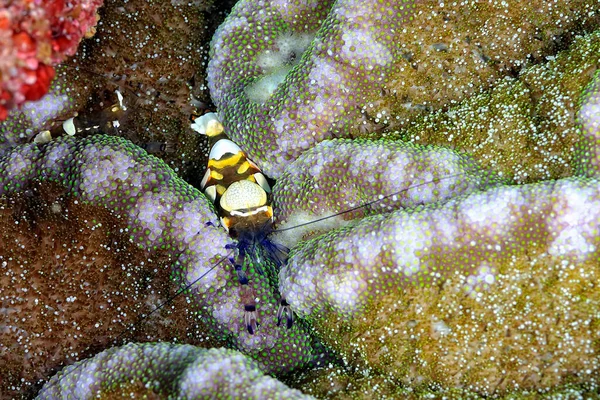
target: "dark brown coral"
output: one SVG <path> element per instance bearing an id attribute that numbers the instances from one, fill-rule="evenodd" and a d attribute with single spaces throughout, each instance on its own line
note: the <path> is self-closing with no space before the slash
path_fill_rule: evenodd
<path id="1" fill-rule="evenodd" d="M 174 340 L 187 336 L 190 343 L 207 346 L 220 345 L 215 341 L 206 341 L 206 335 L 190 334 L 191 329 L 202 331 L 193 315 L 187 310 L 185 296 L 178 297 L 173 304 L 153 314 L 141 324 L 133 326 L 140 314 L 147 313 L 172 295 L 174 290 L 170 276 L 170 257 L 167 253 L 154 252 L 150 260 L 148 252 L 131 243 L 124 231 L 125 223 L 106 208 L 84 204 L 69 196 L 59 186 L 47 184 L 2 201 L 0 209 L 0 295 L 2 316 L 0 342 L 3 363 L 0 367 L 0 392 L 11 397 L 29 385 L 32 395 L 39 388 L 34 382 L 43 380 L 64 365 L 92 355 L 114 343 L 132 340 L 139 341 Z"/>

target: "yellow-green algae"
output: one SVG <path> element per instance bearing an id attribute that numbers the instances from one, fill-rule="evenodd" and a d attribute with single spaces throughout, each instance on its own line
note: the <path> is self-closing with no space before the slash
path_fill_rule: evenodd
<path id="1" fill-rule="evenodd" d="M 570 176 L 577 172 L 580 156 L 577 149 L 582 138 L 575 121 L 581 92 L 600 65 L 600 30 L 590 34 L 576 39 L 571 47 L 550 58 L 548 62 L 525 69 L 515 78 L 505 78 L 492 89 L 474 96 L 447 111 L 435 112 L 413 122 L 409 129 L 385 136 L 391 138 L 400 138 L 415 143 L 447 146 L 465 151 L 481 162 L 483 166 L 491 168 L 514 183 L 527 183 Z"/>

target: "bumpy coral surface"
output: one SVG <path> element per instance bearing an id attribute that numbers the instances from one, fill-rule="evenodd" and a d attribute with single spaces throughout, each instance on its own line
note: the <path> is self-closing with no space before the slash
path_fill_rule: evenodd
<path id="1" fill-rule="evenodd" d="M 263 276 L 249 266 L 248 275 L 257 297 L 260 331 L 251 336 L 245 328 L 240 287 L 227 259 L 232 241 L 223 229 L 219 227 L 217 217 L 208 200 L 195 189 L 180 179 L 162 162 L 122 139 L 105 136 L 93 136 L 86 139 L 64 137 L 45 145 L 32 144 L 16 148 L 0 159 L 0 193 L 7 195 L 53 184 L 63 187 L 72 201 L 106 208 L 124 222 L 123 233 L 134 244 L 149 251 L 146 263 L 151 269 L 154 264 L 151 260 L 158 251 L 169 255 L 176 284 L 184 286 L 200 278 L 189 294 L 189 311 L 192 316 L 187 323 L 192 331 L 191 338 L 194 342 L 199 337 L 210 337 L 228 341 L 257 360 L 265 371 L 283 373 L 305 364 L 313 357 L 309 339 L 299 323 L 291 329 L 275 326 L 278 296 L 267 276 Z M 44 326 L 39 326 L 33 315 L 44 315 L 43 309 L 65 301 L 69 304 L 70 295 L 61 300 L 53 299 L 36 303 L 37 293 L 29 279 L 20 279 L 22 266 L 14 260 L 7 259 L 2 266 L 6 279 L 12 279 L 18 293 L 28 294 L 6 323 L 7 332 L 3 333 L 2 340 L 9 346 L 14 336 L 11 332 L 28 332 L 20 344 L 32 358 L 35 366 L 37 357 L 48 358 L 49 349 L 35 337 L 46 338 Z M 94 297 L 73 295 L 84 303 L 75 305 L 90 310 L 74 313 L 73 325 L 89 320 L 95 311 L 89 301 L 99 301 Z M 93 327 L 86 326 L 86 331 L 73 336 L 81 350 L 96 344 Z M 46 293 L 56 278 L 50 273 L 47 280 L 41 279 L 41 292 Z M 21 296 L 8 291 L 3 298 L 10 302 Z M 101 268 L 111 268 L 114 274 L 121 275 L 121 267 L 115 264 Z M 24 240 L 22 251 L 26 251 L 37 242 Z M 121 336 L 124 330 L 112 328 L 112 339 Z M 113 302 L 109 291 L 100 297 L 100 301 Z M 55 282 L 58 287 L 68 286 L 70 277 L 66 276 L 63 283 Z M 86 277 L 82 286 L 94 285 L 92 277 Z M 158 306 L 165 295 L 163 291 L 151 308 Z M 62 361 L 58 355 L 52 362 L 54 367 Z M 45 264 L 35 267 L 43 271 L 51 266 Z M 27 352 L 30 341 L 37 351 Z M 195 327 L 194 318 L 201 319 L 200 327 Z M 134 308 L 129 310 L 134 318 L 139 311 Z M 70 213 L 58 207 L 57 214 Z M 185 340 L 185 336 L 178 336 L 176 340 Z M 32 318 L 22 318 L 27 312 Z M 84 218 L 76 213 L 73 218 Z M 3 290 L 12 290 L 8 284 Z"/>
<path id="2" fill-rule="evenodd" d="M 26 102 L 38 100 L 47 92 L 54 74 L 53 66 L 65 59 L 66 56 L 74 54 L 81 39 L 87 35 L 93 35 L 98 16 L 96 12 L 103 0 L 82 0 L 66 2 L 61 0 L 37 1 L 4 1 L 0 2 L 0 120 L 6 119 L 9 110 Z"/>
<path id="3" fill-rule="evenodd" d="M 436 204 L 368 218 L 298 246 L 280 278 L 293 308 L 313 322 L 314 334 L 339 351 L 352 373 L 364 377 L 358 385 L 374 384 L 371 393 L 472 396 L 520 392 L 528 387 L 534 395 L 560 390 L 562 382 L 573 381 L 575 389 L 598 390 L 597 339 L 598 294 L 593 286 L 597 279 L 597 180 L 572 179 L 530 186 L 501 187 Z M 263 2 L 258 10 L 251 1 L 240 2 L 215 39 L 210 88 L 230 131 L 259 163 L 267 163 L 267 171 L 278 176 L 295 156 L 329 135 L 379 136 L 381 128 L 400 126 L 418 113 L 449 106 L 533 62 L 541 62 L 597 20 L 597 1 L 444 3 L 438 2 L 379 2 L 361 17 L 357 11 L 367 4 L 348 1 L 312 3 Z M 189 201 L 178 199 L 173 204 L 159 193 L 138 192 L 110 184 L 91 198 L 84 190 L 76 196 L 108 208 L 125 223 L 126 233 L 147 249 L 176 254 L 179 283 L 200 276 L 194 260 L 203 257 L 213 262 L 228 252 L 220 245 L 231 242 L 223 233 L 198 223 L 217 219 L 200 205 L 201 211 L 179 214 L 178 205 Z M 284 331 L 288 338 L 281 340 L 274 319 L 275 280 L 252 274 L 261 304 L 271 311 L 259 318 L 267 321 L 260 336 L 244 336 L 234 274 L 217 267 L 190 297 L 190 311 L 200 309 L 212 335 L 227 338 L 267 368 L 303 365 L 311 353 L 304 330 Z M 562 71 L 573 78 L 560 83 L 570 87 L 556 96 L 544 96 L 560 77 L 550 77 L 535 88 L 535 78 L 524 82 L 531 92 L 512 91 L 523 96 L 502 96 L 491 115 L 510 114 L 513 99 L 542 99 L 539 107 L 523 108 L 532 116 L 558 114 L 531 129 L 534 134 L 568 131 L 565 148 L 536 149 L 540 162 L 523 161 L 528 170 L 540 173 L 531 179 L 512 164 L 505 168 L 496 151 L 483 150 L 475 158 L 519 183 L 564 176 L 580 168 L 593 175 L 594 168 L 585 168 L 571 135 L 579 97 L 598 65 L 597 53 L 580 73 L 576 62 Z M 140 151 L 127 146 L 130 159 L 117 150 L 116 155 L 72 162 L 61 183 L 82 182 L 80 171 L 86 171 L 92 183 L 105 182 L 103 172 L 145 157 Z M 8 189 L 25 193 L 18 173 L 36 153 L 31 145 L 10 153 L 9 179 Z M 477 149 L 482 136 L 499 145 L 522 132 L 499 117 L 499 134 L 475 125 L 482 134 L 464 142 Z M 190 230 L 200 233 L 188 242 L 171 231 L 180 232 L 178 214 L 189 220 Z M 332 364 L 317 377 L 336 388 L 336 365 Z M 594 83 L 582 100 L 581 111 L 594 104 L 598 92 Z M 313 191 L 316 203 L 330 201 L 341 192 Z M 518 162 L 531 142 L 514 140 L 519 153 L 505 152 Z M 307 185 L 300 185 L 285 197 L 301 199 Z M 375 185 L 393 182 L 395 173 L 386 178 L 373 173 Z M 127 369 L 136 359 L 118 362 L 114 369 Z M 348 176 L 341 163 L 331 175 Z M 398 22 L 384 13 L 401 10 Z M 323 149 L 322 160 L 337 157 Z M 390 37 L 383 28 L 398 27 Z M 356 394 L 350 386 L 340 396 Z M 386 44 L 393 57 L 386 63 Z M 470 111 L 484 115 L 485 106 Z M 579 53 L 586 61 L 595 54 Z M 416 151 L 415 160 L 428 161 Z M 132 209 L 118 203 L 131 201 Z M 163 171 L 162 163 L 150 169 Z M 321 308 L 322 316 L 312 314 Z"/>
<path id="4" fill-rule="evenodd" d="M 370 217 L 299 246 L 280 275 L 282 291 L 297 313 L 311 318 L 330 345 L 341 350 L 349 358 L 357 351 L 368 364 L 394 376 L 400 381 L 438 383 L 447 387 L 464 386 L 486 394 L 519 388 L 544 388 L 570 381 L 597 382 L 600 378 L 600 351 L 596 338 L 600 294 L 595 283 L 600 273 L 599 263 L 600 194 L 598 180 L 567 179 L 554 182 L 527 186 L 505 186 L 453 200 L 443 205 Z"/>
<path id="5" fill-rule="evenodd" d="M 164 303 L 177 287 L 170 276 L 173 259 L 166 250 L 149 252 L 129 241 L 128 223 L 103 206 L 87 204 L 69 194 L 63 186 L 46 184 L 29 186 L 25 191 L 2 199 L 0 203 L 0 223 L 3 228 L 0 234 L 0 299 L 2 317 L 0 321 L 1 377 L 0 398 L 14 398 L 26 391 L 31 395 L 39 389 L 38 383 L 44 381 L 59 368 L 125 340 L 145 341 L 152 340 L 176 340 L 186 338 L 189 343 L 206 346 L 221 346 L 225 343 L 210 336 L 208 327 L 190 308 L 185 296 L 181 296 L 168 306 L 150 314 L 159 304 Z M 142 324 L 135 325 L 139 315 L 149 315 Z"/>
<path id="6" fill-rule="evenodd" d="M 595 33 L 578 41 L 574 50 L 557 55 L 556 63 L 570 64 L 557 69 L 555 64 L 531 68 L 552 85 L 528 86 L 530 93 L 542 92 L 549 87 L 579 87 L 579 94 L 566 98 L 555 96 L 539 102 L 557 104 L 556 112 L 566 121 L 578 115 L 584 137 L 567 148 L 570 171 L 582 171 L 593 179 L 572 178 L 520 186 L 504 186 L 457 198 L 443 204 L 416 208 L 366 218 L 296 247 L 287 265 L 280 274 L 280 288 L 297 313 L 307 316 L 325 342 L 340 352 L 353 365 L 378 373 L 416 389 L 423 386 L 439 385 L 443 388 L 461 387 L 481 395 L 508 393 L 523 389 L 544 391 L 579 382 L 579 390 L 597 391 L 600 384 L 600 351 L 596 336 L 600 295 L 597 289 L 600 206 L 596 164 L 598 75 L 594 71 L 598 64 L 598 53 L 587 51 L 598 38 Z M 343 176 L 323 186 L 331 193 L 319 192 L 320 198 L 338 198 L 337 186 L 343 184 Z M 466 100 L 460 115 L 476 117 L 478 101 Z M 555 162 L 556 152 L 548 152 L 535 167 L 542 171 Z M 553 131 L 539 133 L 540 140 L 559 140 Z M 505 96 L 498 109 L 512 106 L 511 97 Z M 432 127 L 444 133 L 446 118 L 437 118 L 441 123 Z M 506 123 L 510 137 L 520 133 Z M 555 80 L 543 75 L 540 71 L 554 72 Z M 525 71 L 523 75 L 533 82 L 532 71 Z M 477 125 L 464 124 L 467 129 L 477 130 Z M 461 121 L 450 110 L 447 117 Z M 302 173 L 310 178 L 311 170 L 306 168 Z"/>
<path id="7" fill-rule="evenodd" d="M 301 156 L 288 167 L 273 189 L 274 206 L 277 211 L 277 228 L 275 240 L 290 247 L 323 229 L 327 230 L 343 225 L 349 220 L 409 207 L 443 201 L 462 194 L 491 187 L 499 182 L 499 178 L 488 171 L 484 171 L 469 157 L 446 148 L 414 145 L 396 141 L 332 140 L 322 142 Z"/>
<path id="8" fill-rule="evenodd" d="M 322 399 L 334 399 L 339 400 L 368 398 L 387 399 L 404 399 L 408 400 L 427 399 L 462 400 L 485 400 L 491 397 L 479 395 L 475 391 L 462 387 L 442 387 L 427 385 L 415 385 L 408 387 L 400 384 L 392 378 L 377 373 L 372 370 L 366 369 L 354 370 L 337 365 L 330 366 L 309 371 L 299 377 L 303 392 Z M 533 400 L 582 399 L 598 399 L 599 395 L 592 385 L 583 385 L 565 384 L 541 393 L 536 391 L 522 390 L 517 394 L 510 394 L 506 396 L 497 396 L 493 398 L 511 400 Z"/>
<path id="9" fill-rule="evenodd" d="M 582 88 L 586 86 L 600 63 L 600 30 L 582 37 L 577 38 L 569 49 L 549 58 L 548 62 L 525 69 L 516 78 L 508 77 L 499 82 L 492 90 L 478 94 L 447 110 L 435 112 L 414 121 L 409 129 L 385 135 L 390 138 L 398 138 L 415 143 L 443 145 L 461 149 L 475 158 L 484 166 L 491 168 L 514 183 L 525 183 L 561 178 L 581 173 L 580 167 L 584 157 L 581 153 L 582 146 L 588 151 L 596 146 L 596 142 L 582 143 L 580 127 L 576 124 Z M 579 113 L 579 122 L 593 131 L 594 106 Z M 587 137 L 592 139 L 593 134 L 588 132 Z"/>
<path id="10" fill-rule="evenodd" d="M 343 1 L 287 2 L 274 1 L 258 2 L 247 0 L 238 3 L 213 38 L 208 75 L 211 94 L 226 127 L 234 138 L 260 163 L 267 174 L 275 178 L 280 176 L 285 164 L 318 142 L 331 137 L 355 137 L 373 130 L 402 124 L 419 112 L 449 105 L 526 65 L 529 59 L 541 59 L 561 42 L 567 42 L 583 25 L 596 21 L 597 1 L 564 1 L 553 3 L 542 0 L 502 2 L 422 2 L 388 0 L 375 3 L 350 0 Z"/>
<path id="11" fill-rule="evenodd" d="M 79 135 L 104 133 L 124 137 L 164 160 L 185 179 L 203 174 L 204 163 L 197 161 L 205 151 L 196 135 L 189 128 L 189 118 L 193 108 L 190 104 L 191 96 L 207 103 L 208 95 L 202 76 L 208 47 L 207 42 L 216 26 L 212 27 L 205 14 L 210 1 L 181 2 L 177 1 L 169 2 L 153 0 L 108 0 L 99 11 L 101 19 L 94 37 L 83 41 L 77 54 L 56 67 L 56 75 L 49 93 L 37 102 L 28 102 L 19 110 L 13 110 L 6 121 L 0 125 L 0 155 L 16 144 L 27 143 L 42 130 L 51 130 L 53 136 L 63 133 L 62 122 L 78 114 L 75 122 L 82 130 Z M 194 105 L 204 104 L 198 101 Z"/>
<path id="12" fill-rule="evenodd" d="M 582 103 L 578 115 L 578 121 L 581 127 L 581 131 L 584 138 L 581 153 L 582 160 L 580 173 L 587 176 L 597 175 L 600 170 L 600 70 L 595 75 L 595 76 L 586 89 L 582 97 Z"/>
<path id="13" fill-rule="evenodd" d="M 258 364 L 236 351 L 224 349 L 203 349 L 192 346 L 158 343 L 156 344 L 129 344 L 122 347 L 109 349 L 92 358 L 65 368 L 44 386 L 37 398 L 42 399 L 72 398 L 85 399 L 128 397 L 141 398 L 147 396 L 159 398 L 196 399 L 207 398 L 236 398 L 259 399 L 271 398 L 284 399 L 309 399 L 314 397 L 304 395 L 297 390 L 291 389 L 275 379 L 261 372 Z M 115 365 L 126 365 L 126 368 L 114 368 Z M 99 376 L 97 371 L 107 371 Z"/>

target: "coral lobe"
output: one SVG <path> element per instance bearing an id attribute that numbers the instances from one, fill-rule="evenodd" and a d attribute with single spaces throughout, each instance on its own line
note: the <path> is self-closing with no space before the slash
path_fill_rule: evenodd
<path id="1" fill-rule="evenodd" d="M 3 265 L 3 311 L 7 316 L 1 343 L 16 350 L 7 370 L 15 394 L 58 368 L 117 342 L 120 330 L 100 324 L 100 334 L 89 321 L 97 312 L 85 313 L 95 302 L 127 328 L 144 301 L 150 310 L 179 288 L 201 278 L 170 310 L 160 310 L 132 332 L 134 341 L 168 340 L 210 347 L 228 345 L 243 353 L 168 344 L 132 344 L 108 350 L 64 371 L 45 386 L 45 393 L 76 390 L 79 376 L 97 383 L 106 397 L 114 392 L 175 395 L 174 382 L 201 380 L 207 364 L 192 364 L 190 358 L 210 354 L 216 364 L 224 355 L 237 360 L 220 368 L 248 377 L 271 372 L 320 397 L 381 396 L 450 397 L 571 395 L 598 392 L 600 364 L 598 343 L 600 195 L 597 174 L 598 154 L 599 42 L 597 1 L 432 2 L 392 1 L 242 1 L 238 3 L 213 39 L 208 74 L 210 92 L 229 134 L 275 179 L 274 204 L 281 230 L 366 203 L 370 206 L 323 222 L 285 240 L 292 249 L 290 260 L 277 277 L 274 266 L 247 265 L 261 324 L 254 336 L 245 332 L 240 287 L 226 259 L 234 243 L 220 227 L 210 203 L 164 164 L 125 140 L 103 136 L 61 138 L 44 145 L 29 143 L 10 149 L 18 140 L 8 140 L 0 164 L 0 186 L 7 223 L 18 222 L 7 234 L 1 255 L 16 254 Z M 302 319 L 290 330 L 275 325 L 279 290 Z M 296 371 L 313 364 L 322 351 L 320 341 L 341 356 L 299 379 Z M 125 284 L 107 290 L 79 309 L 96 280 L 108 287 L 130 272 Z M 129 254 L 126 264 L 81 243 L 86 234 L 98 246 Z M 172 376 L 149 365 L 149 357 L 157 357 L 157 364 L 182 366 Z M 301 396 L 266 378 L 266 386 Z M 60 271 L 67 271 L 76 278 L 54 282 Z M 112 365 L 91 377 L 96 362 Z M 46 248 L 56 252 L 59 261 L 48 262 Z M 37 319 L 55 332 L 40 334 Z M 47 343 L 60 331 L 60 348 Z M 34 371 L 52 351 L 51 364 Z M 131 383 L 128 369 L 145 377 Z M 46 245 L 36 249 L 30 242 L 41 237 Z M 335 229 L 308 240 L 303 235 Z M 41 128 L 32 122 L 25 137 Z M 20 248 L 32 258 L 17 258 Z M 164 384 L 158 390 L 151 375 Z M 384 141 L 355 140 L 364 136 Z"/>

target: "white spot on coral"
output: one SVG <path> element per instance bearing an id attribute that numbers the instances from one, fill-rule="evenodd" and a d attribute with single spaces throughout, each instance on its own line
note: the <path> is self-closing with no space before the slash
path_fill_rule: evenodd
<path id="1" fill-rule="evenodd" d="M 273 6 L 288 23 L 294 22 L 298 14 L 305 12 L 307 10 L 311 10 L 315 9 L 320 2 L 319 0 L 296 0 L 292 2 L 288 0 L 271 0 L 269 3 Z"/>
<path id="2" fill-rule="evenodd" d="M 285 246 L 291 248 L 302 240 L 305 240 L 316 233 L 321 234 L 333 229 L 347 225 L 350 221 L 344 220 L 341 215 L 329 218 L 316 222 L 316 220 L 332 215 L 333 211 L 326 211 L 322 214 L 318 215 L 304 211 L 295 211 L 289 215 L 285 222 L 281 223 L 277 226 L 277 232 L 273 234 L 272 239 L 276 242 Z M 294 229 L 284 230 L 293 226 Z"/>
<path id="3" fill-rule="evenodd" d="M 567 187 L 571 185 L 560 185 L 556 191 L 558 196 L 553 210 L 557 217 L 550 221 L 549 228 L 556 236 L 555 240 L 549 245 L 548 253 L 555 256 L 568 255 L 573 255 L 582 260 L 586 259 L 595 250 L 595 246 L 588 240 L 596 236 L 595 232 L 600 222 L 600 201 L 598 197 L 598 190 L 590 188 Z"/>
<path id="4" fill-rule="evenodd" d="M 334 275 L 329 275 L 322 277 L 320 288 L 323 290 L 323 294 L 329 305 L 333 307 L 339 312 L 347 316 L 351 315 L 357 311 L 362 292 L 366 289 L 367 285 L 358 271 L 352 270 L 339 272 Z"/>
<path id="5" fill-rule="evenodd" d="M 474 296 L 483 289 L 488 289 L 490 285 L 495 284 L 496 278 L 497 270 L 489 265 L 484 263 L 479 266 L 479 268 L 471 275 L 467 276 L 466 281 L 464 286 L 465 290 L 469 295 Z"/>
<path id="6" fill-rule="evenodd" d="M 451 331 L 450 327 L 443 321 L 434 321 L 436 322 L 432 322 L 432 328 L 434 332 L 439 334 L 442 335 L 446 335 L 450 333 Z"/>
<path id="7" fill-rule="evenodd" d="M 284 66 L 270 73 L 244 88 L 244 91 L 250 101 L 261 104 L 265 103 L 273 94 L 278 87 L 285 79 L 292 66 Z"/>
<path id="8" fill-rule="evenodd" d="M 371 70 L 375 64 L 381 66 L 385 66 L 394 60 L 390 51 L 384 44 L 376 42 L 374 36 L 367 30 L 361 29 L 355 30 L 345 31 L 342 36 L 343 44 L 341 51 L 341 55 L 351 61 L 358 61 L 366 65 Z"/>
<path id="9" fill-rule="evenodd" d="M 465 216 L 464 223 L 469 225 L 473 225 L 472 228 L 489 236 L 495 234 L 502 233 L 489 229 L 493 226 L 500 230 L 509 228 L 507 222 L 511 220 L 512 207 L 517 209 L 525 203 L 518 188 L 505 187 L 500 190 L 495 190 L 474 194 L 468 197 L 460 203 L 460 211 Z"/>
<path id="10" fill-rule="evenodd" d="M 281 55 L 283 56 L 284 60 L 282 64 L 274 66 L 277 67 L 291 63 L 296 64 L 300 59 L 302 55 L 307 49 L 314 38 L 314 34 L 306 33 L 295 33 L 287 32 L 276 38 L 276 45 Z"/>
<path id="11" fill-rule="evenodd" d="M 330 87 L 340 89 L 338 86 L 343 85 L 341 75 L 336 69 L 336 65 L 329 60 L 316 57 L 313 60 L 313 65 L 308 74 L 308 79 L 311 86 L 321 87 Z"/>
<path id="12" fill-rule="evenodd" d="M 266 102 L 273 94 L 279 86 L 285 79 L 289 72 L 299 61 L 302 55 L 313 39 L 314 35 L 305 33 L 297 33 L 285 32 L 276 38 L 276 48 L 266 50 L 257 57 L 256 64 L 263 70 L 264 76 L 247 86 L 244 90 L 249 99 L 254 102 L 261 104 Z"/>
<path id="13" fill-rule="evenodd" d="M 47 94 L 40 99 L 40 100 L 32 102 L 27 102 L 23 105 L 22 110 L 23 115 L 27 116 L 30 122 L 29 128 L 34 131 L 38 129 L 47 122 L 57 117 L 66 107 L 68 103 L 68 95 L 59 95 Z"/>
<path id="14" fill-rule="evenodd" d="M 431 242 L 432 229 L 426 221 L 416 219 L 409 216 L 403 216 L 395 220 L 393 239 L 392 244 L 395 257 L 395 263 L 397 267 L 396 272 L 404 275 L 410 277 L 422 271 L 421 261 L 418 253 L 424 250 Z"/>

